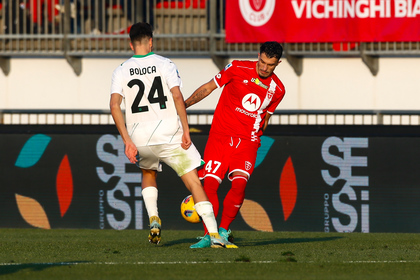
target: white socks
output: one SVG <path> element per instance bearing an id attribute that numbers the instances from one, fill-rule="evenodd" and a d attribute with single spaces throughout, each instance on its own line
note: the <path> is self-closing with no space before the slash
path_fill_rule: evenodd
<path id="1" fill-rule="evenodd" d="M 153 216 L 158 216 L 158 209 L 157 205 L 158 193 L 158 189 L 155 187 L 147 187 L 142 190 L 142 195 L 149 218 Z"/>
<path id="2" fill-rule="evenodd" d="M 215 218 L 213 209 L 212 204 L 208 201 L 203 201 L 195 204 L 194 206 L 197 212 L 201 217 L 209 232 L 210 233 L 216 233 L 218 232 L 216 219 Z"/>
<path id="3" fill-rule="evenodd" d="M 208 201 L 203 201 L 195 204 L 194 206 L 198 214 L 199 214 L 207 228 L 210 233 L 218 233 L 217 223 L 215 218 L 213 209 L 212 204 Z M 147 187 L 142 190 L 143 199 L 149 218 L 153 216 L 159 216 L 158 213 L 157 201 L 158 199 L 158 189 L 154 187 Z"/>

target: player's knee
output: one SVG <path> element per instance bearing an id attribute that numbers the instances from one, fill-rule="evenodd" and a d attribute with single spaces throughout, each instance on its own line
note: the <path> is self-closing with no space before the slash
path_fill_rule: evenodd
<path id="1" fill-rule="evenodd" d="M 248 174 L 244 172 L 239 171 L 235 171 L 229 174 L 228 175 L 229 180 L 232 181 L 238 179 L 239 179 L 243 180 L 248 181 L 249 177 L 249 174 Z"/>

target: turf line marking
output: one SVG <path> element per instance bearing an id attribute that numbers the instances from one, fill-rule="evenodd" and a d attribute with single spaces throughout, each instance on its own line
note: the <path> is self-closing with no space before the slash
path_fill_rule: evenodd
<path id="1" fill-rule="evenodd" d="M 33 265 L 44 265 L 48 266 L 49 265 L 53 266 L 53 265 L 57 266 L 74 265 L 156 265 L 179 264 L 223 264 L 244 263 L 240 261 L 207 261 L 199 262 L 201 261 L 183 262 L 177 262 L 172 262 L 61 262 L 53 263 L 55 262 L 43 263 L 0 263 L 0 266 L 10 266 Z M 276 263 L 279 261 L 252 261 L 251 263 L 263 264 L 266 263 Z"/>
<path id="2" fill-rule="evenodd" d="M 33 265 L 54 266 L 79 265 L 160 265 L 181 264 L 185 265 L 186 264 L 222 264 L 245 263 L 265 264 L 278 263 L 282 263 L 285 261 L 252 261 L 248 262 L 234 261 L 203 261 L 179 262 L 173 261 L 175 262 L 61 262 L 53 263 L 55 262 L 39 263 L 0 263 L 0 266 L 21 266 L 28 265 L 35 266 Z M 397 260 L 393 261 L 344 261 L 340 263 L 349 264 L 360 264 L 364 263 L 369 264 L 394 263 L 420 263 L 420 260 Z M 296 262 L 299 263 L 316 263 L 312 261 L 307 262 Z"/>
<path id="3" fill-rule="evenodd" d="M 420 261 L 420 260 L 396 260 L 394 261 L 347 261 L 343 263 L 419 263 Z"/>

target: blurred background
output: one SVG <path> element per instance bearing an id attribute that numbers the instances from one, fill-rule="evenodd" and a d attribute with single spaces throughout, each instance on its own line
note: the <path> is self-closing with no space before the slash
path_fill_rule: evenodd
<path id="1" fill-rule="evenodd" d="M 420 108 L 420 18 L 420 0 L 276 0 L 166 0 L 0 0 L 0 128 L 1 204 L 0 227 L 147 229 L 147 218 L 142 206 L 141 177 L 136 167 L 128 162 L 124 154 L 124 147 L 109 112 L 111 76 L 114 69 L 131 56 L 128 33 L 133 22 L 146 21 L 154 26 L 154 52 L 170 58 L 176 63 L 183 81 L 183 93 L 186 98 L 198 87 L 211 79 L 233 59 L 257 60 L 260 43 L 277 39 L 284 47 L 284 55 L 276 73 L 286 86 L 286 95 L 271 119 L 257 156 L 258 167 L 247 186 L 247 201 L 232 229 L 362 232 L 420 232 L 419 222 L 420 176 L 418 172 Z M 163 190 L 160 194 L 161 212 L 167 228 L 187 228 L 178 211 L 181 200 L 189 194 L 175 174 L 166 170 L 159 183 Z M 188 110 L 192 139 L 202 154 L 217 101 L 220 94 L 220 89 Z M 229 182 L 223 182 L 221 189 L 228 191 Z M 188 228 L 200 229 L 200 225 L 192 225 Z"/>
<path id="2" fill-rule="evenodd" d="M 249 42 L 245 39 L 239 42 L 227 43 L 227 23 L 232 22 L 232 15 L 241 15 L 240 6 L 236 12 L 222 0 L 187 0 L 181 1 L 135 0 L 0 0 L 0 109 L 84 109 L 107 110 L 112 70 L 132 55 L 128 42 L 128 32 L 132 22 L 145 21 L 151 23 L 155 28 L 154 52 L 171 58 L 177 65 L 184 83 L 183 93 L 186 98 L 199 86 L 209 80 L 232 59 L 257 59 L 260 42 Z M 366 22 L 371 26 L 371 21 L 360 20 L 361 41 L 348 41 L 345 34 L 341 36 L 344 40 L 327 42 L 325 38 L 311 38 L 312 42 L 292 42 L 279 31 L 285 29 L 296 34 L 312 33 L 306 27 L 295 24 L 284 27 L 279 26 L 264 37 L 280 41 L 285 49 L 285 54 L 276 72 L 286 87 L 287 93 L 278 110 L 419 110 L 420 85 L 417 81 L 420 65 L 420 37 L 415 41 L 390 41 L 389 37 L 382 41 L 364 41 L 363 30 L 369 31 Z M 256 14 L 275 2 L 275 9 L 272 18 L 287 18 L 289 10 L 279 10 L 287 1 L 249 1 Z M 190 110 L 214 110 L 218 97 L 217 92 Z M 334 21 L 325 21 L 326 32 L 333 33 Z M 398 22 L 395 39 L 407 26 Z M 410 23 L 416 15 L 413 11 L 413 16 L 404 18 Z M 240 29 L 243 25 L 239 21 L 235 27 Z M 245 1 L 231 1 L 238 4 Z M 378 26 L 384 23 L 378 19 Z"/>

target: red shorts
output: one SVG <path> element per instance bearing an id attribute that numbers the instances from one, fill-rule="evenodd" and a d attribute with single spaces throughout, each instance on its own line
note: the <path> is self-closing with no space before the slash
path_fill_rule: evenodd
<path id="1" fill-rule="evenodd" d="M 231 180 L 231 176 L 233 172 L 238 171 L 242 172 L 248 175 L 248 179 L 253 172 L 259 145 L 259 143 L 239 138 L 217 134 L 211 134 L 208 140 L 205 148 L 204 157 L 205 164 L 202 173 L 202 178 L 210 176 L 215 178 L 221 183 L 227 171 L 229 170 L 228 179 Z"/>

